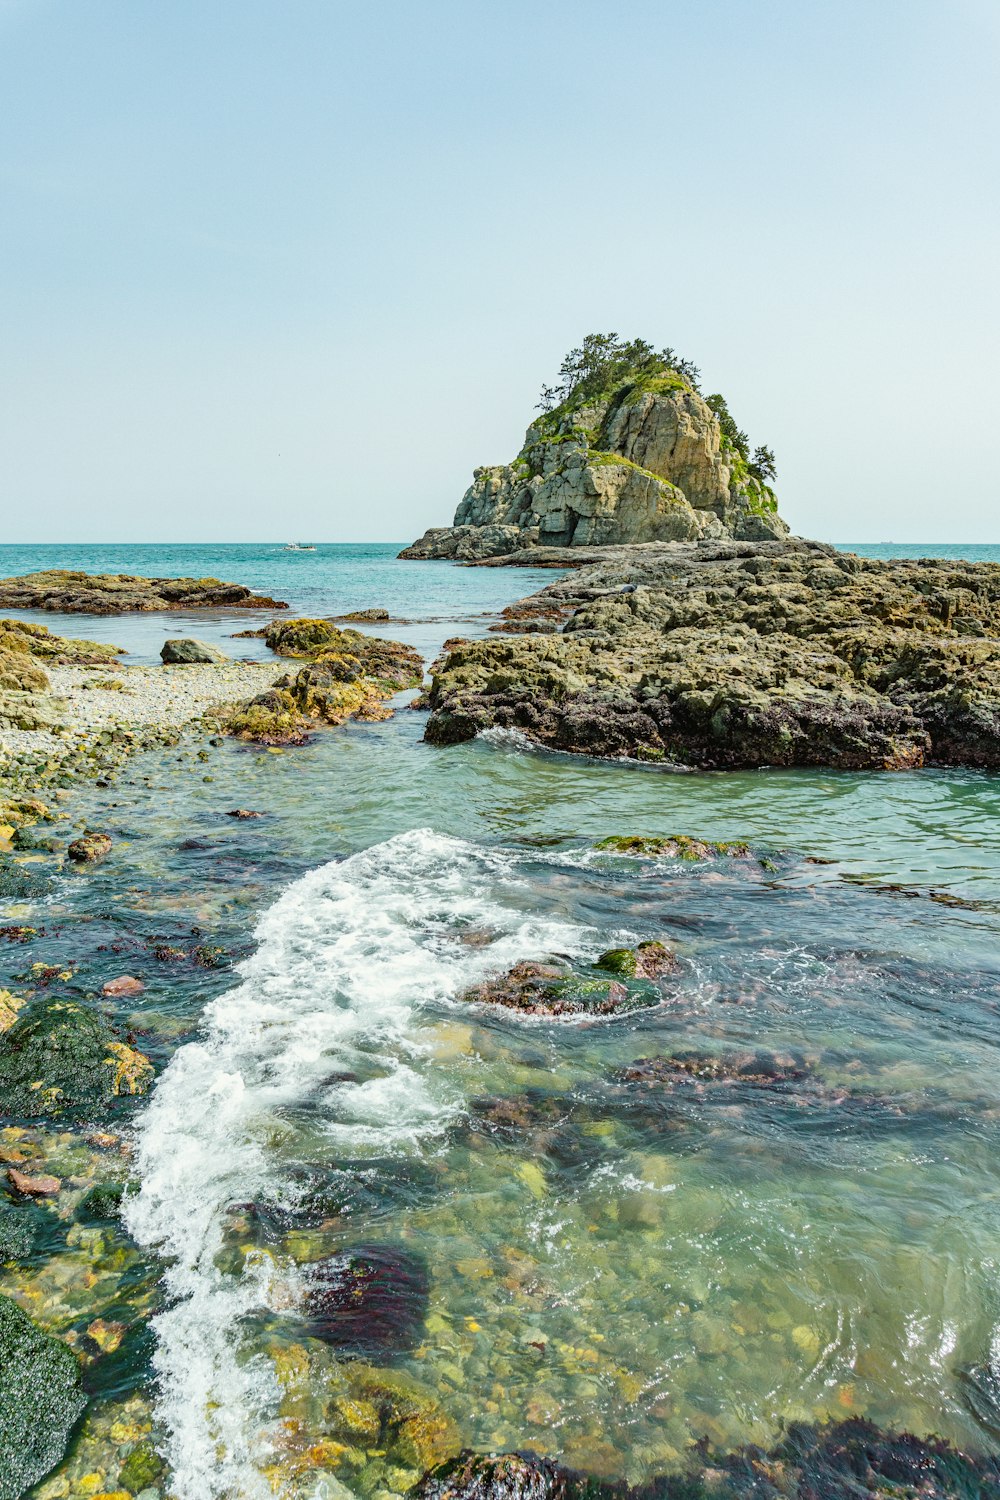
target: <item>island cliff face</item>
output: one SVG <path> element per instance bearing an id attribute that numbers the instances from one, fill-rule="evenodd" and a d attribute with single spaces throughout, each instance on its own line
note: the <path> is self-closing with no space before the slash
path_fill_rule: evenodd
<path id="1" fill-rule="evenodd" d="M 690 365 L 685 373 L 668 365 L 672 350 L 657 356 L 643 344 L 644 359 L 613 361 L 611 370 L 587 369 L 582 379 L 563 387 L 563 399 L 528 428 L 521 451 L 511 464 L 479 468 L 457 509 L 453 527 L 429 529 L 402 557 L 475 559 L 507 555 L 527 547 L 614 545 L 647 542 L 737 539 L 759 541 L 779 539 L 788 533 L 772 490 L 720 397 L 703 397 L 696 388 Z"/>

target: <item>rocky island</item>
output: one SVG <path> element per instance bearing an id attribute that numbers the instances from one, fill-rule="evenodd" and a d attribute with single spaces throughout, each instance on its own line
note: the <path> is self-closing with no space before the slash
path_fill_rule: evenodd
<path id="1" fill-rule="evenodd" d="M 543 415 L 530 427 L 521 453 L 512 465 L 479 470 L 450 527 L 430 531 L 402 555 L 411 558 L 447 557 L 485 565 L 532 564 L 573 570 L 535 595 L 508 607 L 497 630 L 517 639 L 453 640 L 433 668 L 427 740 L 445 746 L 490 729 L 519 730 L 537 745 L 592 755 L 718 769 L 771 765 L 900 770 L 934 763 L 995 768 L 1000 762 L 1000 567 L 984 563 L 865 559 L 792 536 L 776 510 L 773 451 L 751 446 L 720 395 L 701 396 L 697 369 L 668 349 L 591 334 L 564 360 L 557 389 L 543 391 Z"/>
<path id="2" fill-rule="evenodd" d="M 532 547 L 569 547 L 707 538 L 772 539 L 787 535 L 773 490 L 774 454 L 764 445 L 751 452 L 749 438 L 736 424 L 722 395 L 703 396 L 698 389 L 699 371 L 670 348 L 658 351 L 641 339 L 622 342 L 616 334 L 591 334 L 563 360 L 558 386 L 542 390 L 542 414 L 529 426 L 520 453 L 510 464 L 478 468 L 449 528 L 433 528 L 400 555 L 409 559 L 473 559 L 508 555 Z"/>

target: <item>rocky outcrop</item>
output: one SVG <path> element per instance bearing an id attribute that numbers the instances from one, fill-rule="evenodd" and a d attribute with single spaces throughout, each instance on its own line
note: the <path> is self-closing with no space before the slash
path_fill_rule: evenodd
<path id="1" fill-rule="evenodd" d="M 306 665 L 278 679 L 271 687 L 235 712 L 225 721 L 228 732 L 242 739 L 270 745 L 304 743 L 310 729 L 322 724 L 337 725 L 350 718 L 373 720 L 391 717 L 383 702 L 405 688 L 420 686 L 424 661 L 412 647 L 350 629 L 341 629 L 327 620 L 306 618 L 272 622 L 265 635 L 268 646 L 281 656 L 306 660 Z"/>
<path id="2" fill-rule="evenodd" d="M 515 637 L 456 642 L 433 669 L 427 740 L 448 745 L 494 727 L 520 730 L 537 744 L 582 753 L 717 769 L 765 765 L 824 765 L 847 769 L 904 769 L 939 763 L 1000 768 L 1000 566 L 982 563 L 863 559 L 825 545 L 792 540 L 781 543 L 730 543 L 622 548 L 618 557 L 574 572 L 509 610 Z"/>
<path id="3" fill-rule="evenodd" d="M 153 579 L 132 575 L 94 575 L 76 571 L 54 569 L 0 580 L 0 608 L 37 610 L 104 615 L 184 609 L 286 609 L 287 603 L 255 594 L 249 587 L 212 578 L 171 578 Z"/>
<path id="4" fill-rule="evenodd" d="M 626 379 L 597 399 L 572 397 L 529 426 L 520 454 L 511 464 L 478 468 L 449 528 L 433 528 L 400 555 L 405 558 L 470 560 L 511 554 L 523 547 L 566 547 L 731 537 L 760 540 L 783 537 L 789 529 L 777 514 L 775 495 L 746 458 L 745 439 L 725 412 L 722 419 L 687 379 L 673 371 L 653 377 Z"/>
<path id="5" fill-rule="evenodd" d="M 164 665 L 203 664 L 217 664 L 226 662 L 227 658 L 223 652 L 215 647 L 196 638 L 168 638 L 161 647 L 160 656 Z"/>

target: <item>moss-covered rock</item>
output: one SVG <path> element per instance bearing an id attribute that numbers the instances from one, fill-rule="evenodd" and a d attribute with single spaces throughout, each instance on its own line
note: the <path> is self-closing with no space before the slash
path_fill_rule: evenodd
<path id="1" fill-rule="evenodd" d="M 136 575 L 102 575 L 62 569 L 52 569 L 0 580 L 0 608 L 33 609 L 106 615 L 179 609 L 285 609 L 286 603 L 256 594 L 248 587 L 211 578 L 147 578 Z"/>
<path id="2" fill-rule="evenodd" d="M 78 1361 L 67 1347 L 41 1330 L 14 1302 L 0 1294 L 0 1500 L 17 1500 L 55 1466 L 64 1455 L 72 1429 L 87 1402 L 80 1386 Z"/>
<path id="3" fill-rule="evenodd" d="M 678 966 L 674 955 L 661 941 L 649 940 L 639 944 L 636 949 L 622 948 L 605 951 L 595 962 L 595 967 L 623 979 L 656 979 L 674 971 Z"/>
<path id="4" fill-rule="evenodd" d="M 561 961 L 520 961 L 503 974 L 491 977 L 461 996 L 465 1002 L 497 1005 L 527 1015 L 559 1017 L 584 1015 L 610 1016 L 661 1003 L 662 997 L 650 971 L 655 968 L 658 976 L 667 971 L 666 963 L 660 966 L 656 955 L 650 954 L 648 961 L 638 959 L 636 950 L 617 950 L 602 957 L 618 961 L 620 955 L 631 952 L 635 973 L 627 974 L 602 964 L 576 969 Z"/>
<path id="5" fill-rule="evenodd" d="M 382 703 L 399 690 L 421 684 L 423 659 L 409 646 L 337 627 L 328 621 L 307 619 L 276 622 L 268 631 L 267 643 L 284 656 L 306 658 L 307 664 L 279 679 L 271 689 L 228 717 L 227 731 L 240 738 L 274 745 L 303 743 L 310 729 L 322 724 L 338 725 L 351 718 L 370 720 L 389 717 Z"/>
<path id="6" fill-rule="evenodd" d="M 60 998 L 33 1001 L 0 1038 L 0 1112 L 17 1118 L 60 1117 L 84 1120 L 103 1114 L 124 1097 L 144 1093 L 154 1076 L 150 1060 L 128 1045 L 99 1015 L 74 1001 Z"/>
<path id="7" fill-rule="evenodd" d="M 741 841 L 708 841 L 685 835 L 676 834 L 663 836 L 615 835 L 600 840 L 596 845 L 598 849 L 617 853 L 649 857 L 675 858 L 690 862 L 704 861 L 722 857 L 739 858 L 750 857 L 751 851 L 749 845 Z"/>

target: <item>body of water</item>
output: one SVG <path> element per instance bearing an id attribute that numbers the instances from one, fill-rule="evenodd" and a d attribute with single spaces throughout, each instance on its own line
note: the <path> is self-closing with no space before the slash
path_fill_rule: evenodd
<path id="1" fill-rule="evenodd" d="M 114 855 L 82 877 L 34 857 L 39 890 L 5 917 L 45 928 L 30 958 L 74 970 L 67 989 L 85 999 L 125 968 L 147 987 L 117 1013 L 160 1069 L 153 1095 L 134 1115 L 133 1186 L 106 1262 L 89 1262 L 126 1321 L 156 1280 L 151 1341 L 139 1342 L 95 1403 L 109 1410 L 133 1387 L 153 1401 L 153 1436 L 172 1467 L 161 1491 L 180 1500 L 404 1495 L 437 1442 L 488 1451 L 537 1450 L 592 1473 L 638 1481 L 682 1466 L 700 1438 L 719 1448 L 775 1441 L 786 1423 L 858 1416 L 996 1452 L 1000 1430 L 990 1373 L 1000 1349 L 1000 1109 L 1000 784 L 975 771 L 676 773 L 527 751 L 504 735 L 441 751 L 422 743 L 424 714 L 403 708 L 387 723 L 349 725 L 282 753 L 226 741 L 199 762 L 187 747 L 137 757 L 112 788 L 74 793 L 73 819 L 113 832 Z M 230 549 L 162 552 L 164 573 L 210 571 L 266 590 L 313 614 L 378 604 L 417 620 L 426 650 L 538 584 L 520 572 L 392 562 L 389 547 L 245 558 Z M 651 1006 L 613 1019 L 538 1019 L 466 999 L 474 985 L 520 959 L 562 954 L 582 969 L 604 950 L 649 938 L 668 944 L 680 963 Z M 313 1313 L 330 1268 L 361 1252 L 385 1268 L 392 1319 L 332 1337 Z M 748 841 L 752 856 L 695 862 L 617 855 L 594 847 L 607 834 L 674 834 Z M 64 1337 L 76 1325 L 42 1293 L 79 1250 L 40 1251 L 16 1286 Z M 87 549 L 94 567 L 153 573 L 146 549 Z M 220 955 L 215 969 L 183 961 L 194 942 Z M 225 816 L 238 805 L 264 814 L 243 822 Z"/>

